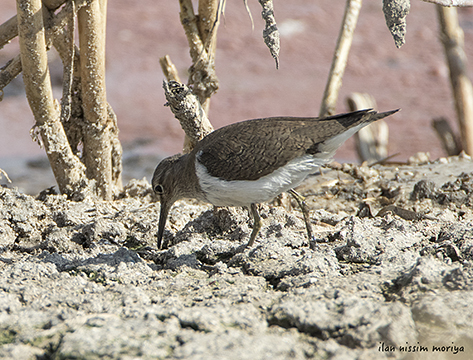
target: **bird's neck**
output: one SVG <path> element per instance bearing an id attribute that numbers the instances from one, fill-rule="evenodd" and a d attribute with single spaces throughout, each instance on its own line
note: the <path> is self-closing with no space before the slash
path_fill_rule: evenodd
<path id="1" fill-rule="evenodd" d="M 195 155 L 191 152 L 182 156 L 180 160 L 179 181 L 180 192 L 184 198 L 194 198 L 204 200 L 202 191 L 199 184 L 195 169 Z"/>

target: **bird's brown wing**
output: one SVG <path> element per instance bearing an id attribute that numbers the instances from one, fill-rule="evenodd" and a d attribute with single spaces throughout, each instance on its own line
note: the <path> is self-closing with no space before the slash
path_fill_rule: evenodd
<path id="1" fill-rule="evenodd" d="M 197 156 L 197 161 L 204 165 L 211 176 L 226 180 L 256 180 L 268 174 L 297 157 L 307 154 L 317 154 L 318 145 L 323 142 L 363 122 L 369 122 L 379 119 L 381 115 L 371 110 L 364 110 L 325 118 L 296 118 L 284 117 L 249 120 L 237 123 L 215 130 L 199 142 L 193 151 Z"/>

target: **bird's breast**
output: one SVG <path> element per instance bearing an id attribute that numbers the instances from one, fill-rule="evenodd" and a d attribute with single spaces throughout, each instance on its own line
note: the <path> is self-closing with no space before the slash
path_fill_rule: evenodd
<path id="1" fill-rule="evenodd" d="M 318 167 L 326 163 L 331 159 L 320 156 L 320 153 L 316 156 L 307 154 L 290 161 L 286 164 L 255 180 L 225 180 L 211 176 L 204 165 L 200 163 L 197 155 L 195 163 L 195 168 L 200 187 L 205 196 L 206 200 L 210 203 L 217 206 L 248 206 L 252 203 L 260 203 L 269 201 L 278 195 L 292 188 L 297 186 L 305 179 L 307 175 L 316 171 Z M 231 163 L 226 165 L 231 167 Z"/>

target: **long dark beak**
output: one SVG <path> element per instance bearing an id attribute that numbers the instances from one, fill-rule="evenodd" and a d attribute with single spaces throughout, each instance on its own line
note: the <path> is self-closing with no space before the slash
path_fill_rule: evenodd
<path id="1" fill-rule="evenodd" d="M 172 203 L 170 203 L 161 199 L 161 204 L 159 222 L 158 228 L 157 245 L 157 249 L 161 249 L 163 235 L 167 218 L 170 209 L 172 205 Z"/>

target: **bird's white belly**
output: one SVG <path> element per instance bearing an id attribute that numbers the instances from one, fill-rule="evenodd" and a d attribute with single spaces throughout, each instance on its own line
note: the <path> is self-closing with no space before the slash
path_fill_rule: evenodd
<path id="1" fill-rule="evenodd" d="M 253 203 L 260 203 L 269 201 L 281 193 L 297 186 L 305 179 L 308 174 L 315 172 L 318 167 L 324 164 L 329 160 L 331 156 L 322 156 L 317 153 L 317 157 L 312 155 L 307 155 L 294 159 L 272 173 L 265 176 L 257 180 L 228 181 L 213 177 L 209 175 L 205 166 L 200 163 L 197 158 L 195 164 L 197 176 L 199 180 L 199 184 L 208 202 L 217 206 L 247 206 Z"/>

